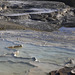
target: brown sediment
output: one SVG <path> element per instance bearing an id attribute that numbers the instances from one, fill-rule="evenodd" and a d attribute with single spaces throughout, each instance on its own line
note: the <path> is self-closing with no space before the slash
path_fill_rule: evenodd
<path id="1" fill-rule="evenodd" d="M 6 47 L 8 48 L 12 48 L 10 49 L 15 48 L 20 48 L 24 46 L 21 45 L 17 45 L 13 46 Z"/>
<path id="2" fill-rule="evenodd" d="M 25 30 L 26 29 L 23 25 L 17 24 L 10 22 L 5 21 L 3 20 L 4 21 L 0 20 L 0 30 L 10 30 L 11 29 L 16 30 L 14 29 L 18 30 L 22 29 L 20 30 Z"/>

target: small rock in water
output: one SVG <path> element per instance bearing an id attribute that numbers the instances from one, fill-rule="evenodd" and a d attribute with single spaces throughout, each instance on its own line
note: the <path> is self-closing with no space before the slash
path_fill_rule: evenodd
<path id="1" fill-rule="evenodd" d="M 75 59 L 70 59 L 70 63 L 73 64 L 75 64 Z"/>
<path id="2" fill-rule="evenodd" d="M 75 67 L 72 71 L 71 69 L 71 74 L 74 75 L 75 75 Z"/>
<path id="3" fill-rule="evenodd" d="M 19 53 L 19 51 L 16 51 L 12 54 L 15 56 L 17 56 Z"/>
<path id="4" fill-rule="evenodd" d="M 13 48 L 19 48 L 24 46 L 22 45 L 17 45 L 15 46 L 11 46 L 7 47 L 12 49 Z"/>
<path id="5" fill-rule="evenodd" d="M 70 67 L 75 64 L 75 59 L 70 59 L 69 62 L 67 62 L 65 66 L 68 67 Z"/>
<path id="6" fill-rule="evenodd" d="M 34 57 L 32 57 L 33 61 L 39 61 Z"/>

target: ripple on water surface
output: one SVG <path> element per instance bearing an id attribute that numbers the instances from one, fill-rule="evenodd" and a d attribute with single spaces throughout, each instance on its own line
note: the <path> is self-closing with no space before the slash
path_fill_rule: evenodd
<path id="1" fill-rule="evenodd" d="M 0 44 L 1 42 L 0 49 L 0 55 L 1 57 L 0 58 L 3 58 L 1 59 L 0 60 L 4 60 L 2 61 L 6 60 L 10 60 L 19 61 L 20 60 L 21 61 L 25 61 L 25 59 L 28 63 L 29 60 L 32 61 L 31 59 L 32 57 L 36 57 L 39 61 L 44 62 L 48 62 L 46 61 L 51 62 L 56 62 L 54 63 L 59 62 L 57 63 L 64 61 L 66 61 L 64 60 L 70 57 L 71 58 L 75 56 L 75 50 L 68 49 L 59 47 L 54 47 L 46 46 L 42 46 L 30 44 L 23 44 L 23 48 L 9 49 L 5 47 L 7 47 L 13 45 L 15 45 L 11 42 L 7 42 L 9 41 L 4 42 L 6 41 L 1 41 Z M 18 49 L 20 53 L 19 54 L 16 58 L 11 54 L 15 51 L 17 51 Z M 3 55 L 6 54 L 6 56 L 4 57 L 1 56 Z"/>

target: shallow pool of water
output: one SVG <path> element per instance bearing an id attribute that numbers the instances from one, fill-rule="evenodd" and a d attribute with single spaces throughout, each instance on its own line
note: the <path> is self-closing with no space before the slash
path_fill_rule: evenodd
<path id="1" fill-rule="evenodd" d="M 68 41 L 67 37 L 70 38 L 74 38 L 75 34 L 74 36 L 74 29 L 69 35 L 67 31 L 62 29 L 59 30 L 61 31 L 51 32 L 41 32 L 29 30 L 21 31 L 0 31 L 0 68 L 1 66 L 0 71 L 0 73 L 6 75 L 22 75 L 26 74 L 25 75 L 29 73 L 30 69 L 36 67 L 40 68 L 44 70 L 50 71 L 56 69 L 60 68 L 58 67 L 63 67 L 67 61 L 68 62 L 71 59 L 75 58 L 75 54 L 74 39 L 69 39 Z M 12 46 L 19 45 L 17 44 L 21 44 L 24 46 L 21 48 L 14 48 L 12 49 L 7 47 Z M 12 54 L 16 51 L 19 51 L 19 54 L 16 56 L 15 56 Z M 63 35 L 65 36 L 61 36 L 60 33 Z M 35 61 L 33 58 L 33 57 L 36 59 Z M 48 66 L 52 66 L 51 68 Z M 71 31 L 70 29 L 69 31 Z"/>

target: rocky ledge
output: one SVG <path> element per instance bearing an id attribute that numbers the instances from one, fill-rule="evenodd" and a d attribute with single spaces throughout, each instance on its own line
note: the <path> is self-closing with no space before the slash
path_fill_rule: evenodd
<path id="1" fill-rule="evenodd" d="M 75 18 L 74 9 L 68 6 L 61 2 L 43 1 L 30 1 L 32 2 L 28 1 L 7 1 L 3 3 L 1 3 L 0 16 L 0 20 L 3 20 L 7 22 L 11 22 L 16 24 L 20 24 L 18 25 L 25 27 L 22 29 L 26 28 L 24 29 L 28 28 L 36 30 L 47 31 L 52 31 L 57 30 L 61 27 L 64 26 L 71 27 L 75 27 Z M 7 26 L 6 24 L 6 29 L 10 29 L 8 27 L 10 26 Z M 0 27 L 1 29 L 1 24 Z M 12 30 L 12 27 L 10 27 L 11 28 Z M 3 4 L 5 5 L 2 5 Z"/>
<path id="2" fill-rule="evenodd" d="M 72 6 L 70 7 L 75 7 L 75 0 L 41 0 L 42 1 L 56 1 L 63 2 L 67 5 Z M 36 0 L 38 1 L 40 1 L 38 0 Z"/>

